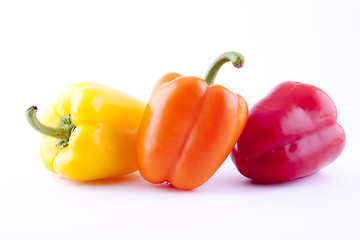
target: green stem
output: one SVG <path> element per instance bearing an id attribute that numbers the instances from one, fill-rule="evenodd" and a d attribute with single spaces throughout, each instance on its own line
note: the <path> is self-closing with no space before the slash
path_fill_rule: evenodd
<path id="1" fill-rule="evenodd" d="M 68 145 L 69 139 L 71 135 L 71 134 L 75 127 L 72 121 L 70 116 L 65 117 L 60 119 L 60 122 L 58 127 L 50 127 L 43 124 L 38 120 L 36 116 L 37 108 L 36 106 L 33 106 L 26 110 L 25 115 L 27 120 L 32 127 L 39 132 L 45 135 L 52 137 L 57 138 L 57 146 L 61 148 L 62 148 Z"/>
<path id="2" fill-rule="evenodd" d="M 226 52 L 218 57 L 211 65 L 204 79 L 205 81 L 209 86 L 214 84 L 215 80 L 216 77 L 219 70 L 223 64 L 229 61 L 231 61 L 234 67 L 240 68 L 243 66 L 244 62 L 244 58 L 240 53 L 234 52 Z"/>

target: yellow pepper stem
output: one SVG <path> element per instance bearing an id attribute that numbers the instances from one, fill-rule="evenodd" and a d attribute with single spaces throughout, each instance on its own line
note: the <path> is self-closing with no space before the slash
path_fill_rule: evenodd
<path id="1" fill-rule="evenodd" d="M 61 148 L 62 148 L 68 145 L 71 134 L 75 127 L 71 119 L 71 116 L 64 117 L 60 119 L 60 122 L 58 127 L 50 127 L 43 124 L 38 120 L 36 116 L 37 108 L 36 106 L 32 106 L 26 110 L 25 115 L 27 120 L 32 127 L 39 132 L 45 135 L 57 138 L 57 143 L 56 145 Z"/>

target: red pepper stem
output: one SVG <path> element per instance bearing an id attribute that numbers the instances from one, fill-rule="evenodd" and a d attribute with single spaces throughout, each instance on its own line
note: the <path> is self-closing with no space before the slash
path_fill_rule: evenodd
<path id="1" fill-rule="evenodd" d="M 244 56 L 239 53 L 231 51 L 232 52 L 227 52 L 219 56 L 211 65 L 204 79 L 206 83 L 210 86 L 214 84 L 215 80 L 216 77 L 219 70 L 223 64 L 229 61 L 231 61 L 234 67 L 239 68 L 243 67 L 244 61 Z"/>
<path id="2" fill-rule="evenodd" d="M 50 127 L 45 125 L 38 120 L 36 116 L 37 108 L 36 106 L 33 106 L 28 109 L 25 113 L 26 118 L 29 123 L 34 129 L 43 134 L 52 137 L 57 138 L 57 146 L 61 148 L 62 148 L 68 145 L 69 139 L 71 134 L 75 127 L 72 121 L 70 116 L 65 117 L 60 119 L 60 122 L 58 127 Z"/>

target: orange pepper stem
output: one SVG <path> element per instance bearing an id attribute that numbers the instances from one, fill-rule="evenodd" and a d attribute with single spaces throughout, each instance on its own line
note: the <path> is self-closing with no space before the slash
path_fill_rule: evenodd
<path id="1" fill-rule="evenodd" d="M 68 145 L 70 136 L 72 132 L 75 128 L 74 124 L 73 124 L 70 116 L 65 117 L 60 119 L 60 122 L 58 127 L 50 127 L 43 124 L 38 120 L 36 116 L 37 108 L 36 106 L 31 106 L 25 113 L 25 115 L 27 120 L 32 127 L 39 132 L 45 135 L 57 138 L 57 143 L 56 145 L 61 148 L 62 148 Z"/>
<path id="2" fill-rule="evenodd" d="M 239 68 L 243 67 L 244 61 L 244 56 L 239 53 L 231 51 L 232 52 L 227 52 L 219 56 L 211 65 L 204 79 L 205 81 L 209 86 L 214 84 L 215 80 L 216 77 L 219 70 L 223 64 L 229 61 L 231 61 L 234 67 Z"/>

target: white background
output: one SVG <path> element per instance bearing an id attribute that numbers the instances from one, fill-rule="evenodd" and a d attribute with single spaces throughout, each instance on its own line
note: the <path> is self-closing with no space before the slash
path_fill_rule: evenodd
<path id="1" fill-rule="evenodd" d="M 0 1 L 0 61 L 1 99 L 0 239 L 360 239 L 359 227 L 360 219 L 359 107 L 360 73 L 360 1 L 186 1 L 25 1 Z M 103 83 L 147 101 L 153 86 L 162 75 L 171 71 L 202 77 L 213 60 L 222 53 L 230 50 L 242 52 L 247 62 L 240 71 L 227 64 L 221 69 L 216 82 L 244 96 L 250 107 L 278 83 L 288 80 L 310 83 L 321 88 L 331 96 L 338 109 L 338 120 L 346 130 L 347 140 L 345 150 L 335 162 L 313 176 L 282 184 L 268 185 L 255 184 L 239 174 L 229 158 L 206 184 L 192 191 L 180 191 L 164 185 L 153 185 L 143 180 L 137 172 L 126 177 L 108 182 L 80 183 L 64 179 L 49 172 L 42 166 L 38 152 L 41 140 L 39 134 L 29 127 L 24 117 L 25 108 L 35 104 L 40 108 L 54 101 L 60 89 L 70 83 L 88 81 Z"/>

